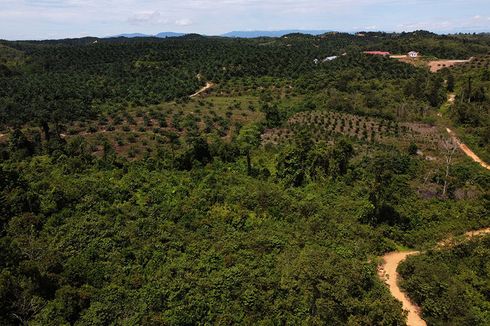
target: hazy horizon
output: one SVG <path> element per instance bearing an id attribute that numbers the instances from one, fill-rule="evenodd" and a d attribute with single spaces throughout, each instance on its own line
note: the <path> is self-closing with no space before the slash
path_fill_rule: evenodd
<path id="1" fill-rule="evenodd" d="M 243 36 L 236 36 L 233 34 L 240 33 L 282 33 L 283 36 L 287 34 L 281 32 L 290 32 L 290 31 L 308 35 L 321 35 L 322 33 L 311 33 L 309 32 L 325 31 L 324 33 L 338 33 L 355 34 L 364 32 L 381 33 L 410 33 L 415 32 L 418 30 L 410 31 L 398 31 L 376 30 L 369 31 L 365 30 L 347 31 L 341 31 L 328 29 L 316 30 L 303 30 L 291 28 L 292 29 L 268 30 L 233 30 L 218 34 L 208 34 L 191 31 L 187 32 L 171 31 L 164 31 L 148 34 L 136 31 L 132 32 L 124 32 L 119 34 L 98 36 L 91 35 L 54 38 L 36 38 L 14 39 L 0 38 L 0 40 L 11 41 L 44 41 L 70 39 L 93 38 L 105 39 L 123 37 L 131 38 L 146 37 L 177 37 L 192 34 L 196 34 L 208 37 L 223 37 L 240 38 Z M 445 32 L 436 32 L 429 30 L 423 30 L 439 35 L 473 34 L 486 34 L 490 32 L 482 31 L 459 31 L 443 33 Z M 169 36 L 158 36 L 158 34 L 165 34 L 168 33 L 182 34 L 183 35 Z M 280 36 L 275 36 L 261 35 L 259 36 L 248 36 L 244 38 L 263 37 L 282 37 Z"/>
<path id="2" fill-rule="evenodd" d="M 219 35 L 233 31 L 321 30 L 332 30 L 342 32 L 366 31 L 407 32 L 423 29 L 442 34 L 457 33 L 490 32 L 490 2 L 479 0 L 462 1 L 418 0 L 399 1 L 395 0 L 332 0 L 328 1 L 312 0 L 217 0 L 182 0 L 177 3 L 168 1 L 147 0 L 143 2 L 134 0 L 117 1 L 113 0 L 0 0 L 0 38 L 10 40 L 75 38 L 88 36 L 101 37 L 130 33 L 155 34 L 162 32 L 198 33 L 206 35 Z"/>

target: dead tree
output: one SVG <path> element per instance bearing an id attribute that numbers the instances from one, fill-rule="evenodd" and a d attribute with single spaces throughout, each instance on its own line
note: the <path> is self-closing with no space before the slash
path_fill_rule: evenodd
<path id="1" fill-rule="evenodd" d="M 458 146 L 453 138 L 450 138 L 450 139 L 443 141 L 443 145 L 445 152 L 444 151 L 445 167 L 445 173 L 443 189 L 442 196 L 446 197 L 447 193 L 447 189 L 449 184 L 450 170 L 452 160 Z"/>
<path id="2" fill-rule="evenodd" d="M 429 179 L 433 173 L 433 171 L 429 171 L 427 175 L 424 177 L 424 181 L 423 183 L 424 185 L 427 184 L 427 183 Z"/>

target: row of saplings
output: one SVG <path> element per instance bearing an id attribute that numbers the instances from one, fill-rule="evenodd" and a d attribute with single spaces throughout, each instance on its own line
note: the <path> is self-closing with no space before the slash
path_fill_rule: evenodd
<path id="1" fill-rule="evenodd" d="M 279 128 L 274 130 L 268 137 L 272 142 L 277 143 L 283 141 L 290 141 L 294 134 L 306 128 L 317 139 L 327 140 L 341 136 L 347 136 L 358 140 L 374 142 L 375 141 L 380 141 L 384 138 L 391 137 L 398 137 L 409 132 L 409 128 L 405 126 L 401 126 L 395 121 L 380 119 L 375 119 L 364 117 L 360 117 L 348 114 L 343 114 L 327 112 L 317 112 L 313 113 L 307 112 L 302 112 L 291 117 L 288 121 L 289 128 Z"/>

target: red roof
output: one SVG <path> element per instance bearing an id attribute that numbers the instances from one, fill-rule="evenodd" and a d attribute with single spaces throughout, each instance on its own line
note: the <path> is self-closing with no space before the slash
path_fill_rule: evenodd
<path id="1" fill-rule="evenodd" d="M 365 54 L 376 55 L 391 55 L 391 53 L 390 52 L 378 51 L 364 51 Z"/>

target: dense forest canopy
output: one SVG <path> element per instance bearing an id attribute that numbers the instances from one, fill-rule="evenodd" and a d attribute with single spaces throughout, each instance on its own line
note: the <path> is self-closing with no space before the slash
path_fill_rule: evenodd
<path id="1" fill-rule="evenodd" d="M 377 275 L 378 257 L 384 253 L 409 247 L 427 250 L 450 235 L 489 226 L 490 173 L 457 150 L 457 143 L 445 132 L 448 126 L 489 162 L 490 40 L 489 35 L 441 35 L 421 31 L 410 33 L 329 33 L 317 36 L 292 34 L 279 38 L 235 39 L 192 34 L 176 38 L 89 38 L 47 41 L 0 42 L 0 325 L 106 325 L 110 324 L 167 325 L 218 324 L 405 325 L 406 314 Z M 431 324 L 489 325 L 485 256 L 489 237 L 441 252 L 434 250 L 406 262 L 401 269 L 403 285 Z M 433 59 L 464 59 L 475 58 L 464 64 L 431 73 L 426 64 Z M 403 55 L 412 50 L 421 52 L 421 58 L 411 61 L 364 54 L 371 49 Z M 465 311 L 454 309 L 463 299 Z"/>

